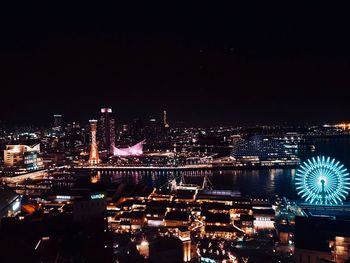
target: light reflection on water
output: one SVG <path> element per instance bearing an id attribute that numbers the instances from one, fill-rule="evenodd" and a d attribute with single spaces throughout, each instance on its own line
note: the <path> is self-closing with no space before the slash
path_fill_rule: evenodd
<path id="1" fill-rule="evenodd" d="M 160 187 L 167 184 L 167 182 L 174 177 L 178 177 L 183 173 L 186 183 L 193 183 L 201 185 L 203 181 L 203 177 L 207 174 L 212 184 L 214 189 L 223 190 L 238 190 L 244 195 L 265 195 L 271 197 L 276 194 L 285 196 L 291 198 L 298 198 L 294 190 L 294 179 L 295 169 L 272 169 L 270 170 L 243 170 L 197 171 L 184 171 L 186 172 L 158 170 L 160 171 L 105 171 L 101 173 L 103 180 L 109 180 L 112 182 L 136 184 L 144 184 L 151 186 Z"/>
<path id="2" fill-rule="evenodd" d="M 276 194 L 293 199 L 299 199 L 294 184 L 296 169 L 272 169 L 270 170 L 238 170 L 230 171 L 226 170 L 218 171 L 190 171 L 184 172 L 186 183 L 195 183 L 201 185 L 203 181 L 203 176 L 207 174 L 215 189 L 230 190 L 238 190 L 244 195 L 258 195 L 263 194 L 272 197 Z M 140 183 L 158 187 L 165 185 L 174 176 L 178 176 L 182 173 L 178 171 L 167 171 L 161 170 L 159 171 L 146 171 L 142 172 L 130 171 L 108 171 L 101 173 L 101 180 L 110 180 L 114 182 L 119 182 L 139 184 Z M 314 139 L 313 143 L 316 147 L 316 152 L 305 152 L 301 153 L 302 162 L 308 158 L 319 155 L 326 155 L 335 158 L 344 164 L 350 170 L 350 137 L 339 137 L 337 138 Z"/>

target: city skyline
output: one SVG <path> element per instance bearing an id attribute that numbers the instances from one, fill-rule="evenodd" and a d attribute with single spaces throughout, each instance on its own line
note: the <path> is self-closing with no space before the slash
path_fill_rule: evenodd
<path id="1" fill-rule="evenodd" d="M 293 3 L 282 2 L 236 3 L 186 1 L 185 5 L 163 1 L 154 5 L 150 2 L 71 3 L 51 2 L 6 3 L 1 9 L 0 22 L 0 237 L 1 262 L 45 262 L 226 263 L 271 263 L 350 262 L 350 109 L 349 105 L 350 69 L 350 18 L 347 8 L 334 4 L 317 2 Z"/>
<path id="2" fill-rule="evenodd" d="M 218 121 L 214 122 L 203 122 L 199 123 L 191 120 L 186 121 L 179 119 L 173 119 L 171 118 L 169 122 L 173 128 L 216 128 L 223 127 L 240 128 L 238 127 L 247 128 L 259 127 L 282 128 L 300 128 L 329 126 L 347 129 L 350 123 L 347 119 L 341 119 L 337 118 L 324 120 L 310 121 L 284 121 L 282 122 L 270 120 L 262 120 L 241 122 L 237 121 L 233 122 Z M 42 129 L 50 129 L 55 126 L 55 120 L 54 116 L 59 115 L 61 118 L 61 124 L 60 129 L 65 126 L 77 124 L 88 128 L 90 119 L 99 119 L 99 113 L 92 114 L 89 116 L 83 116 L 75 118 L 72 118 L 73 115 L 68 113 L 67 115 L 58 114 L 46 115 L 38 121 L 37 119 L 12 122 L 5 119 L 0 120 L 0 124 L 2 128 L 11 130 L 20 128 L 27 129 L 31 129 L 35 128 Z M 117 130 L 122 130 L 124 126 L 131 126 L 140 121 L 143 125 L 147 125 L 150 120 L 160 127 L 163 127 L 163 111 L 158 112 L 153 112 L 151 115 L 146 113 L 132 116 L 129 119 L 125 116 L 120 116 L 113 112 L 113 116 L 117 121 L 115 125 Z"/>
<path id="3" fill-rule="evenodd" d="M 219 127 L 252 127 L 256 126 L 295 127 L 304 127 L 328 125 L 335 125 L 339 126 L 343 125 L 347 126 L 350 122 L 348 118 L 328 118 L 316 120 L 288 120 L 284 121 L 268 120 L 233 121 L 205 121 L 199 122 L 194 119 L 190 120 L 178 119 L 172 119 L 179 115 L 170 112 L 170 119 L 169 123 L 174 127 L 202 128 Z M 95 112 L 89 115 L 79 116 L 73 113 L 61 114 L 65 110 L 59 111 L 53 111 L 54 114 L 41 116 L 39 120 L 33 115 L 33 119 L 29 118 L 25 119 L 19 119 L 13 118 L 9 120 L 5 118 L 0 120 L 0 124 L 4 127 L 10 129 L 15 128 L 26 127 L 49 128 L 54 124 L 55 120 L 53 117 L 56 115 L 60 115 L 61 119 L 62 125 L 72 124 L 76 123 L 84 126 L 88 126 L 89 120 L 92 119 L 99 119 L 99 108 L 96 108 Z M 137 115 L 128 116 L 118 115 L 118 112 L 113 112 L 113 117 L 116 118 L 116 128 L 121 129 L 123 125 L 132 125 L 136 121 L 140 121 L 145 124 L 152 118 L 159 126 L 163 126 L 163 110 L 159 110 L 161 111 L 148 113 L 144 112 Z M 14 123 L 13 119 L 17 119 Z"/>
<path id="4" fill-rule="evenodd" d="M 34 2 L 20 3 L 8 1 L 1 7 L 0 24 L 0 237 L 1 262 L 53 262 L 218 263 L 271 263 L 350 262 L 350 109 L 349 105 L 350 69 L 350 19 L 348 8 L 336 3 L 309 2 L 299 3 L 261 1 L 257 3 L 188 1 L 183 5 L 166 1 L 154 4 L 150 1 L 137 2 L 89 3 Z"/>

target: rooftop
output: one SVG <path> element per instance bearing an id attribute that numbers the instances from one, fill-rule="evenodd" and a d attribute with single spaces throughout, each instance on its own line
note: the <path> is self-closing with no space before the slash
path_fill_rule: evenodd
<path id="1" fill-rule="evenodd" d="M 133 211 L 129 212 L 124 212 L 120 217 L 121 219 L 125 218 L 130 219 L 142 219 L 144 216 L 144 212 L 142 211 Z"/>
<path id="2" fill-rule="evenodd" d="M 230 216 L 229 214 L 219 213 L 213 213 L 206 211 L 207 212 L 203 212 L 203 214 L 205 217 L 205 221 L 211 223 L 230 223 Z"/>
<path id="3" fill-rule="evenodd" d="M 165 220 L 169 220 L 182 221 L 188 221 L 189 219 L 189 214 L 187 212 L 179 211 L 170 211 L 172 212 L 168 212 L 165 217 Z"/>
<path id="4" fill-rule="evenodd" d="M 231 226 L 214 226 L 210 225 L 205 227 L 205 231 L 210 232 L 226 232 L 237 233 L 241 233 L 243 234 L 244 232 L 238 228 L 234 226 L 230 225 Z"/>

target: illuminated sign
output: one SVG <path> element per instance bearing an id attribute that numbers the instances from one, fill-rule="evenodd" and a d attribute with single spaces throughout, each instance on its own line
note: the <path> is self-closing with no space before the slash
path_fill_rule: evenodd
<path id="1" fill-rule="evenodd" d="M 90 197 L 92 200 L 99 199 L 103 199 L 105 196 L 105 194 L 101 193 L 97 193 L 99 194 L 91 194 Z"/>

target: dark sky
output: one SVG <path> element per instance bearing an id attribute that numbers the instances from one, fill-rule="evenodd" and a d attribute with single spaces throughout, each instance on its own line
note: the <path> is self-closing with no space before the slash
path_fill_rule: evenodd
<path id="1" fill-rule="evenodd" d="M 348 91 L 350 82 L 350 23 L 347 8 L 343 6 L 316 5 L 269 5 L 265 4 L 244 6 L 234 5 L 226 6 L 218 4 L 211 6 L 199 2 L 192 5 L 179 6 L 173 5 L 154 6 L 143 4 L 104 6 L 42 4 L 1 8 L 0 79 L 1 94 L 0 107 L 0 120 L 10 123 L 44 123 L 50 121 L 53 113 L 62 113 L 66 120 L 86 121 L 98 114 L 98 109 L 104 105 L 112 107 L 119 122 L 127 122 L 136 117 L 146 117 L 151 114 L 159 116 L 164 108 L 168 110 L 170 122 L 183 121 L 190 125 L 246 124 L 263 123 L 317 123 L 349 120 L 350 112 Z"/>

